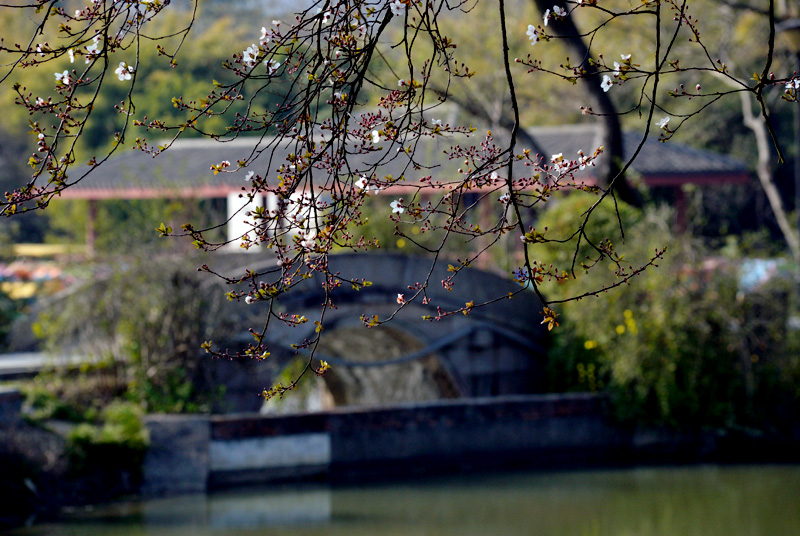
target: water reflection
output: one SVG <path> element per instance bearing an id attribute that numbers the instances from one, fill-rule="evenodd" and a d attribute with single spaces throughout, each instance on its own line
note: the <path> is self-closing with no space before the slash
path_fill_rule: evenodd
<path id="1" fill-rule="evenodd" d="M 231 494 L 212 497 L 207 503 L 208 524 L 211 529 L 226 529 L 259 528 L 272 526 L 291 525 L 320 524 L 329 523 L 332 518 L 332 492 L 328 489 L 314 489 L 302 491 L 285 491 L 278 493 L 263 492 L 259 494 Z"/>
<path id="2" fill-rule="evenodd" d="M 520 535 L 531 536 L 705 536 L 800 535 L 800 467 L 792 466 L 667 468 L 480 476 L 411 483 L 340 489 L 319 488 L 255 490 L 118 505 L 76 515 L 62 523 L 18 531 L 11 534 L 164 536 L 245 535 L 360 536 L 373 535 L 488 536 Z"/>

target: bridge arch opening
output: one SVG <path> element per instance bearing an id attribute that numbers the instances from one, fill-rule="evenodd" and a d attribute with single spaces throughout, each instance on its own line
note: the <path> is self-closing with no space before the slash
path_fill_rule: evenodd
<path id="1" fill-rule="evenodd" d="M 390 405 L 405 402 L 416 402 L 446 398 L 458 398 L 459 392 L 455 383 L 436 355 L 432 354 L 402 363 L 382 364 L 425 349 L 424 343 L 406 331 L 386 326 L 370 329 L 352 326 L 339 328 L 322 339 L 318 348 L 319 354 L 337 359 L 331 370 L 323 377 L 336 405 Z M 345 362 L 358 363 L 356 367 Z"/>
<path id="2" fill-rule="evenodd" d="M 432 353 L 404 361 L 404 357 L 424 351 L 426 344 L 407 331 L 388 326 L 366 329 L 362 326 L 344 326 L 331 330 L 320 340 L 314 365 L 318 366 L 321 359 L 328 360 L 332 368 L 322 377 L 301 387 L 299 395 L 305 400 L 301 403 L 293 393 L 277 411 L 284 412 L 295 410 L 322 410 L 340 406 L 386 406 L 412 402 L 420 402 L 452 398 L 457 398 L 461 395 L 455 382 L 438 355 Z M 305 363 L 305 357 L 299 357 L 287 366 L 283 373 L 288 376 L 297 373 L 300 366 Z"/>

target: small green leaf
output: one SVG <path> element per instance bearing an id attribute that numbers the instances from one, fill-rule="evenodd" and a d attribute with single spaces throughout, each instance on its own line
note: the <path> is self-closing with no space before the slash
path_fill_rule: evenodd
<path id="1" fill-rule="evenodd" d="M 173 230 L 171 226 L 167 226 L 162 222 L 159 227 L 155 228 L 157 229 L 155 230 L 159 232 L 159 236 L 165 236 L 171 234 Z"/>

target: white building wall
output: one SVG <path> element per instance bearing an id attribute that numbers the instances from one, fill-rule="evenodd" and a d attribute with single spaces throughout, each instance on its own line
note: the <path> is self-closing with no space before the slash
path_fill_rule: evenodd
<path id="1" fill-rule="evenodd" d="M 264 196 L 260 194 L 255 194 L 251 200 L 249 196 L 237 193 L 232 193 L 227 196 L 227 212 L 228 222 L 226 228 L 226 237 L 228 241 L 228 248 L 235 250 L 245 251 L 241 246 L 243 236 L 249 233 L 251 238 L 254 238 L 253 230 L 254 224 L 254 220 L 249 216 L 249 212 L 259 206 L 264 206 Z M 261 250 L 260 246 L 255 246 L 245 250 L 251 252 L 257 252 Z"/>

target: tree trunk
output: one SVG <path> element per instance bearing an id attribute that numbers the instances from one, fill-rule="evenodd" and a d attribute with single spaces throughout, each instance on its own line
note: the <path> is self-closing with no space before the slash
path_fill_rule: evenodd
<path id="1" fill-rule="evenodd" d="M 757 176 L 766 195 L 781 231 L 795 261 L 800 261 L 800 238 L 790 222 L 778 190 L 773 180 L 772 157 L 770 149 L 771 145 L 765 122 L 753 112 L 750 92 L 740 92 L 744 124 L 754 133 L 758 155 L 756 170 Z"/>
<path id="2" fill-rule="evenodd" d="M 573 58 L 578 61 L 585 74 L 585 82 L 584 87 L 594 102 L 593 109 L 598 115 L 601 122 L 601 136 L 605 157 L 598 162 L 598 177 L 602 185 L 607 186 L 613 182 L 613 188 L 619 198 L 634 206 L 641 206 L 642 202 L 640 195 L 623 176 L 618 176 L 625 162 L 622 131 L 616 106 L 601 86 L 602 80 L 590 51 L 580 34 L 571 17 L 565 17 L 558 20 L 551 17 L 547 28 L 556 36 L 563 40 Z M 532 0 L 542 14 L 552 7 L 552 0 Z"/>

